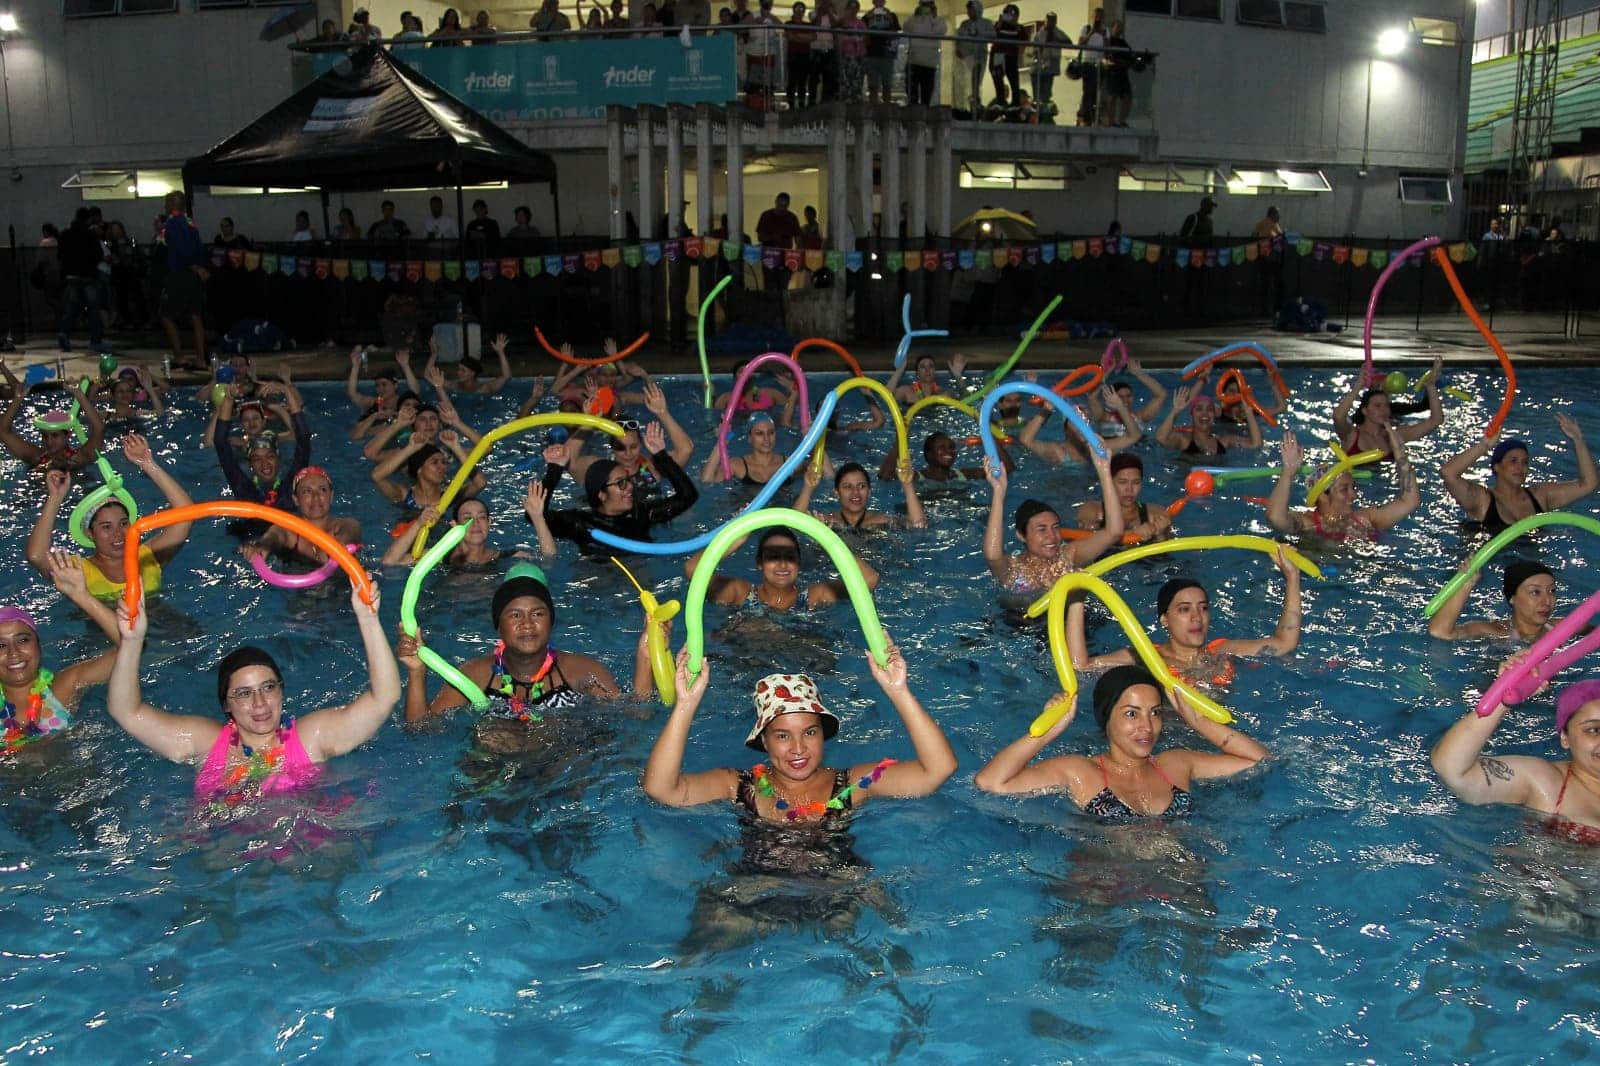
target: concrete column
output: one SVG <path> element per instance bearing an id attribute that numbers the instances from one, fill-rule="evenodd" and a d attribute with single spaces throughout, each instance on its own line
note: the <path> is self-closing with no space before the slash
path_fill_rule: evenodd
<path id="1" fill-rule="evenodd" d="M 952 187 L 955 180 L 949 121 L 941 121 L 935 125 L 933 133 L 934 148 L 932 157 L 933 175 L 933 228 L 936 236 L 949 238 L 952 226 Z"/>
<path id="2" fill-rule="evenodd" d="M 918 122 L 911 127 L 906 161 L 910 207 L 908 217 L 909 233 L 903 235 L 914 239 L 913 244 L 921 240 L 926 232 L 929 213 L 928 162 L 930 136 L 927 124 Z"/>
<path id="3" fill-rule="evenodd" d="M 625 109 L 611 105 L 607 110 L 607 145 L 608 171 L 612 176 L 608 197 L 609 236 L 615 241 L 623 239 L 625 235 L 624 201 L 626 176 L 624 149 L 624 125 Z"/>
<path id="4" fill-rule="evenodd" d="M 726 175 L 727 179 L 727 199 L 726 208 L 729 219 L 729 239 L 739 241 L 743 232 L 744 202 L 742 173 L 743 161 L 742 129 L 743 123 L 737 112 L 741 109 L 736 105 L 728 109 L 726 133 L 727 143 Z M 742 270 L 735 269 L 735 278 L 742 277 Z"/>
<path id="5" fill-rule="evenodd" d="M 669 222 L 666 240 L 678 237 L 678 226 L 684 191 L 683 132 L 682 115 L 676 106 L 668 106 L 666 115 L 667 193 L 665 209 Z"/>
<path id="6" fill-rule="evenodd" d="M 713 202 L 714 178 L 713 172 L 715 151 L 712 141 L 712 123 L 711 106 L 704 103 L 697 105 L 696 119 L 697 213 L 695 224 L 695 234 L 705 236 L 715 225 L 716 219 Z"/>
<path id="7" fill-rule="evenodd" d="M 862 119 L 858 127 L 856 151 L 856 187 L 858 214 L 857 237 L 878 237 L 880 232 L 873 224 L 874 125 L 870 119 Z"/>
<path id="8" fill-rule="evenodd" d="M 640 232 L 640 240 L 653 240 L 659 212 L 657 206 L 657 187 L 660 176 L 654 149 L 654 121 L 656 109 L 652 106 L 639 107 L 637 151 L 638 211 L 636 219 Z"/>
<path id="9" fill-rule="evenodd" d="M 881 190 L 882 235 L 891 241 L 901 237 L 900 210 L 902 196 L 900 145 L 900 124 L 895 122 L 880 124 L 882 173 Z"/>
<path id="10" fill-rule="evenodd" d="M 829 247 L 840 250 L 846 250 L 844 238 L 851 228 L 848 224 L 849 190 L 847 155 L 847 127 L 841 116 L 837 114 L 830 120 L 827 151 L 828 191 L 826 225 Z"/>

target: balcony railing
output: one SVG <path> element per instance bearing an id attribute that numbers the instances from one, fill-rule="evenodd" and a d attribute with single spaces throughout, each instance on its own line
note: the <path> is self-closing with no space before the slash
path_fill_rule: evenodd
<path id="1" fill-rule="evenodd" d="M 738 26 L 500 33 L 439 38 L 391 38 L 381 42 L 397 56 L 477 110 L 501 124 L 603 118 L 607 105 L 741 103 L 759 111 L 799 112 L 829 101 L 951 107 L 957 119 L 1154 130 L 1156 53 L 1124 49 L 1081 48 L 1075 44 L 1029 40 L 1006 42 L 960 36 L 777 24 L 743 24 Z M 295 44 L 298 86 L 333 66 L 350 43 Z M 815 45 L 826 34 L 827 48 Z"/>

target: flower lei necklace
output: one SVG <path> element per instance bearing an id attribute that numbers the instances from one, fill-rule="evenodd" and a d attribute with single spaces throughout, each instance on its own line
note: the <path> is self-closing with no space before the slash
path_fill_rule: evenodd
<path id="1" fill-rule="evenodd" d="M 795 821 L 804 818 L 814 819 L 824 816 L 828 810 L 845 810 L 847 798 L 858 788 L 867 789 L 879 780 L 885 770 L 898 761 L 892 758 L 885 758 L 876 764 L 866 776 L 847 786 L 836 795 L 825 801 L 816 801 L 795 806 L 790 804 L 785 798 L 778 796 L 766 764 L 757 764 L 752 770 L 755 785 L 759 794 L 768 797 L 776 797 L 775 809 L 784 813 L 786 820 Z"/>
<path id="2" fill-rule="evenodd" d="M 41 669 L 30 689 L 30 696 L 20 715 L 16 707 L 7 699 L 0 708 L 0 726 L 3 730 L 3 745 L 8 751 L 63 728 L 68 724 L 53 714 L 41 721 L 41 714 L 43 707 L 43 693 L 48 691 L 54 679 L 53 673 L 46 669 Z"/>
<path id="3" fill-rule="evenodd" d="M 223 785 L 227 791 L 212 804 L 214 810 L 223 811 L 240 803 L 248 796 L 258 791 L 261 783 L 282 764 L 288 734 L 294 723 L 293 717 L 280 720 L 276 733 L 274 746 L 263 751 L 257 751 L 243 741 L 241 732 L 234 726 L 234 741 L 246 761 L 235 765 L 225 775 Z"/>
<path id="4" fill-rule="evenodd" d="M 492 669 L 492 678 L 499 677 L 499 683 L 494 690 L 507 699 L 513 716 L 523 721 L 542 721 L 542 717 L 528 709 L 528 703 L 542 698 L 546 691 L 544 682 L 555 665 L 556 658 L 554 649 L 547 646 L 545 658 L 541 666 L 528 682 L 517 681 L 506 670 L 504 664 L 505 642 L 501 640 L 497 642 Z M 527 689 L 526 698 L 515 695 L 519 685 Z"/>

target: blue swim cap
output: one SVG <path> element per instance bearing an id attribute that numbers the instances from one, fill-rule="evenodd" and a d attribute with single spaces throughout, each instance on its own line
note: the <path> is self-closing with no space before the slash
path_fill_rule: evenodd
<path id="1" fill-rule="evenodd" d="M 570 434 L 566 426 L 550 426 L 546 436 L 546 443 L 553 445 L 566 443 L 570 438 Z"/>

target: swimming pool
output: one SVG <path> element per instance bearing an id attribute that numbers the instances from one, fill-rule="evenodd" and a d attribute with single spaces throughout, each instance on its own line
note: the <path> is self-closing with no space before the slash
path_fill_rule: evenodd
<path id="1" fill-rule="evenodd" d="M 4 1061 L 49 1054 L 92 1060 L 573 1061 L 817 1061 L 1575 1061 L 1592 1055 L 1600 1019 L 1590 988 L 1600 904 L 1591 852 L 1532 833 L 1516 810 L 1459 806 L 1432 777 L 1426 750 L 1492 670 L 1493 648 L 1430 643 L 1420 612 L 1469 541 L 1437 477 L 1439 461 L 1474 438 L 1502 395 L 1499 371 L 1448 372 L 1476 401 L 1446 400 L 1446 426 L 1411 449 L 1424 483 L 1424 506 L 1368 553 L 1324 555 L 1327 580 L 1307 583 L 1304 640 L 1288 661 L 1243 664 L 1229 704 L 1275 757 L 1262 771 L 1198 790 L 1199 815 L 1186 825 L 1097 828 L 1054 798 L 1013 800 L 977 793 L 972 774 L 1025 727 L 1055 686 L 1042 639 L 999 611 L 980 550 L 988 487 L 978 484 L 929 494 L 930 529 L 868 536 L 862 550 L 883 573 L 878 608 L 911 665 L 913 689 L 945 728 L 962 766 L 930 800 L 876 803 L 854 824 L 855 850 L 871 869 L 845 892 L 794 906 L 835 915 L 833 926 L 800 925 L 718 951 L 706 929 L 690 937 L 697 901 L 728 889 L 740 835 L 731 809 L 667 810 L 644 799 L 638 777 L 664 717 L 659 706 L 589 707 L 552 728 L 554 757 L 523 763 L 468 754 L 472 726 L 464 714 L 419 735 L 393 727 L 332 766 L 328 788 L 229 829 L 191 820 L 192 769 L 158 760 L 109 723 L 100 689 L 85 701 L 82 727 L 8 761 L 0 841 Z M 143 664 L 146 698 L 172 709 L 212 713 L 214 662 L 234 643 L 263 642 L 285 667 L 292 709 L 343 701 L 364 682 L 344 585 L 293 594 L 260 585 L 216 522 L 199 526 L 168 572 Z M 751 681 L 771 669 L 816 668 L 825 699 L 845 718 L 831 766 L 910 753 L 896 717 L 865 670 L 854 615 L 843 605 L 801 620 L 747 620 L 708 644 L 714 680 L 687 749 L 686 769 L 746 765 Z M 1229 553 L 1133 563 L 1111 579 L 1145 621 L 1165 577 L 1191 571 L 1209 584 L 1215 635 L 1270 632 L 1282 583 L 1263 556 Z M 578 562 L 569 544 L 549 570 L 560 617 L 555 644 L 595 654 L 625 678 L 640 620 L 636 594 L 610 563 Z M 6 585 L 43 617 L 51 667 L 102 646 L 86 621 L 27 570 L 20 552 L 38 502 L 11 465 L 2 515 Z M 1575 474 L 1549 412 L 1564 409 L 1600 441 L 1594 381 L 1571 371 L 1527 370 L 1509 430 L 1530 438 L 1536 480 Z M 359 516 L 372 544 L 400 515 L 374 492 L 352 448 L 335 455 L 352 414 L 340 390 L 306 389 L 319 460 L 335 476 L 335 512 Z M 456 661 L 489 650 L 491 574 L 435 576 L 419 610 L 436 649 Z M 158 455 L 200 499 L 220 496 L 222 480 L 191 405 L 150 432 Z M 488 460 L 497 545 L 527 543 L 515 466 L 536 449 L 534 440 L 503 444 Z M 1290 371 L 1292 423 L 1309 446 L 1350 374 Z M 1231 488 L 1183 513 L 1179 532 L 1267 531 L 1262 512 Z M 1594 589 L 1583 534 L 1555 530 L 1539 547 L 1560 573 L 1563 611 Z M 1067 503 L 1089 498 L 1091 473 L 1024 460 L 1010 492 Z M 1549 756 L 1555 749 L 1548 696 L 1513 712 L 1496 749 Z M 746 499 L 748 490 L 718 485 L 674 529 L 687 536 Z M 1183 474 L 1146 441 L 1147 501 L 1177 499 Z M 682 595 L 681 558 L 640 558 L 634 571 L 661 595 Z M 480 430 L 509 418 L 528 383 L 504 396 L 459 402 Z M 710 425 L 689 380 L 669 385 L 674 412 L 698 441 Z M 890 440 L 888 427 L 852 448 L 874 472 Z M 385 623 L 395 625 L 404 572 L 383 574 Z M 1467 614 L 1502 611 L 1496 580 L 1485 579 Z M 1082 715 L 1060 750 L 1087 750 L 1093 726 Z M 1090 641 L 1102 651 L 1121 635 L 1102 618 Z M 877 506 L 898 504 L 893 486 L 875 488 Z M 144 507 L 158 499 L 143 481 L 130 485 Z M 751 570 L 749 546 L 728 565 Z"/>

